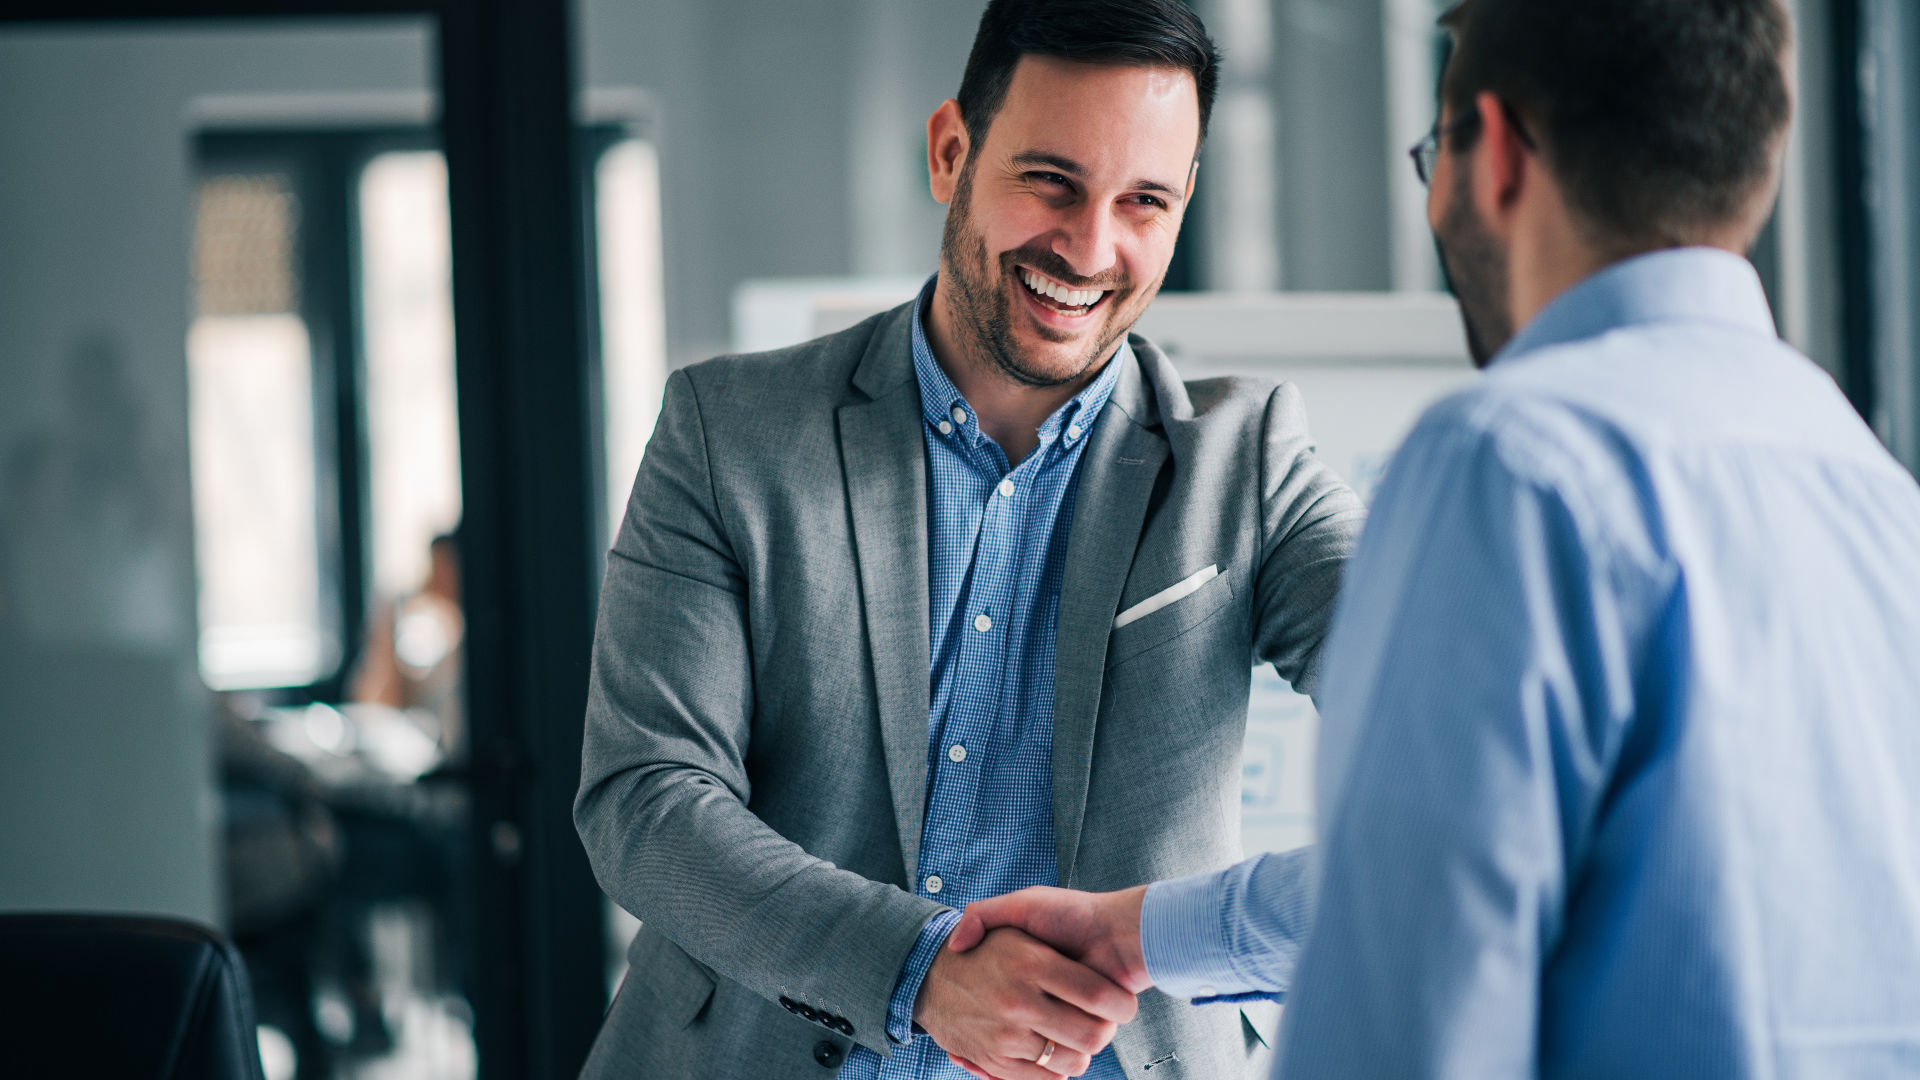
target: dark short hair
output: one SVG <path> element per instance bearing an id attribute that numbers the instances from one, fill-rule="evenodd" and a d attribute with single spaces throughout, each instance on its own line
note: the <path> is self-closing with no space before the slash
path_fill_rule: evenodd
<path id="1" fill-rule="evenodd" d="M 1785 67 L 1792 21 L 1778 0 L 1464 0 L 1440 20 L 1454 33 L 1454 50 L 1442 87 L 1443 99 L 1458 117 L 1473 109 L 1476 95 L 1489 91 L 1521 114 L 1573 207 L 1610 239 L 1657 246 L 1697 243 L 1704 232 L 1742 223 L 1774 178 L 1779 140 L 1791 116 L 1791 97 Z M 1467 123 L 1453 145 L 1470 150 L 1480 129 Z"/>
<path id="2" fill-rule="evenodd" d="M 983 144 L 990 124 L 1004 102 L 1018 61 L 1025 55 L 1051 56 L 1084 63 L 1160 67 L 1183 70 L 1193 75 L 1198 93 L 1201 137 L 1204 141 L 1218 82 L 1219 53 L 1199 17 L 1184 0 L 991 0 L 982 16 L 956 99 L 973 145 Z"/>

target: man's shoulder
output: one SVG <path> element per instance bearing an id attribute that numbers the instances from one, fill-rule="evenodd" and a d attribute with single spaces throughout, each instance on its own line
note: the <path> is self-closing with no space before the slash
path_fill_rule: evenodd
<path id="1" fill-rule="evenodd" d="M 1830 378 L 1811 361 L 1780 340 L 1706 324 L 1674 321 L 1621 327 L 1593 337 L 1540 347 L 1500 360 L 1471 385 L 1447 397 L 1431 409 L 1416 432 L 1480 441 L 1519 473 L 1538 481 L 1564 480 L 1570 473 L 1590 480 L 1598 470 L 1617 478 L 1641 475 L 1655 462 L 1700 456 L 1782 451 L 1825 458 L 1872 456 L 1878 449 Z"/>
<path id="2" fill-rule="evenodd" d="M 1666 560 L 1659 492 L 1649 483 L 1649 447 L 1639 433 L 1607 404 L 1543 379 L 1502 377 L 1492 373 L 1441 399 L 1423 414 L 1388 467 L 1395 497 L 1419 490 L 1454 492 L 1439 504 L 1442 513 L 1505 517 L 1523 503 L 1554 508 L 1549 513 L 1564 514 L 1594 559 L 1607 551 L 1613 565 L 1638 567 L 1648 578 L 1660 578 Z M 1380 505 L 1389 495 L 1383 486 Z"/>
<path id="3" fill-rule="evenodd" d="M 1300 395 L 1287 384 L 1272 378 L 1238 374 L 1189 379 L 1179 373 L 1164 351 L 1147 338 L 1134 333 L 1128 340 L 1157 420 L 1172 425 L 1194 425 L 1202 430 L 1246 428 L 1258 425 L 1277 394 L 1297 403 Z"/>
<path id="4" fill-rule="evenodd" d="M 1597 467 L 1614 474 L 1633 453 L 1632 441 L 1624 436 L 1611 416 L 1548 384 L 1525 379 L 1503 379 L 1488 375 L 1439 399 L 1420 416 L 1397 456 L 1423 459 L 1437 468 L 1472 460 L 1480 467 L 1510 474 L 1514 482 L 1555 489 L 1592 481 Z"/>

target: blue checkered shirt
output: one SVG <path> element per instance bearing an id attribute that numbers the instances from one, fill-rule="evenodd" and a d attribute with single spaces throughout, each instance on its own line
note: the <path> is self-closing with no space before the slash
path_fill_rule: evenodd
<path id="1" fill-rule="evenodd" d="M 917 303 L 912 328 L 912 353 L 922 401 L 927 462 L 931 658 L 928 792 L 915 891 L 954 908 L 1030 886 L 1059 883 L 1053 821 L 1052 748 L 1057 617 L 1080 458 L 1131 350 L 1124 342 L 1096 380 L 1048 418 L 1040 429 L 1038 446 L 1017 467 L 979 427 L 975 414 L 932 356 L 921 317 L 934 289 L 930 280 Z M 913 1030 L 912 1012 L 922 981 L 958 919 L 957 911 L 942 912 L 925 926 L 901 973 L 889 1006 L 888 1033 L 898 1049 L 884 1061 L 866 1047 L 855 1047 L 841 1075 L 848 1080 L 966 1080 L 967 1076 L 928 1035 Z M 1084 1075 L 1095 1080 L 1122 1080 L 1117 1060 L 1108 1049 Z"/>

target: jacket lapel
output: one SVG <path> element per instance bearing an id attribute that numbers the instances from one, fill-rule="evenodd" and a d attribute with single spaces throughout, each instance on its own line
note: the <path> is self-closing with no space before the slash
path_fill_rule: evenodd
<path id="1" fill-rule="evenodd" d="M 926 476 L 919 395 L 911 370 L 910 304 L 882 319 L 852 380 L 866 398 L 838 409 L 838 428 L 883 745 L 908 883 L 916 876 L 926 794 L 930 656 Z"/>
<path id="2" fill-rule="evenodd" d="M 1152 428 L 1158 423 L 1157 410 L 1137 362 L 1125 365 L 1082 458 L 1058 617 L 1053 748 L 1053 794 L 1059 882 L 1070 887 L 1086 804 L 1095 726 L 1103 683 L 1108 641 L 1124 585 L 1143 531 L 1154 482 L 1170 451 L 1166 439 Z M 1135 351 L 1152 347 L 1133 338 Z"/>

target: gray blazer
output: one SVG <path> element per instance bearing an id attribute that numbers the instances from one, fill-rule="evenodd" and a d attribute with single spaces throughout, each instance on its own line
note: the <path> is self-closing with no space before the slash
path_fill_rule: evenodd
<path id="1" fill-rule="evenodd" d="M 583 1075 L 628 1078 L 820 1078 L 835 1074 L 855 1041 L 887 1054 L 887 1001 L 921 927 L 942 907 L 912 893 L 927 788 L 930 660 L 926 468 L 919 394 L 910 356 L 910 305 L 829 337 L 769 354 L 721 358 L 674 373 L 607 566 L 596 634 L 576 822 L 601 887 L 644 922 L 630 949 L 631 971 L 608 1014 Z M 1223 867 L 1238 860 L 1240 763 L 1252 664 L 1267 661 L 1297 687 L 1310 689 L 1340 576 L 1363 521 L 1360 500 L 1313 455 L 1299 395 L 1289 386 L 1235 379 L 1183 383 L 1160 350 L 1140 337 L 1084 453 L 1058 618 L 1053 794 L 1060 884 L 1101 891 Z M 1213 1080 L 1244 1075 L 1253 1030 L 1270 1031 L 1272 1014 L 1230 1005 L 1194 1007 L 1151 990 L 1113 1044 L 1129 1078 Z M 1212 566 L 1219 572 L 1190 594 L 1116 627 L 1116 617 Z"/>

